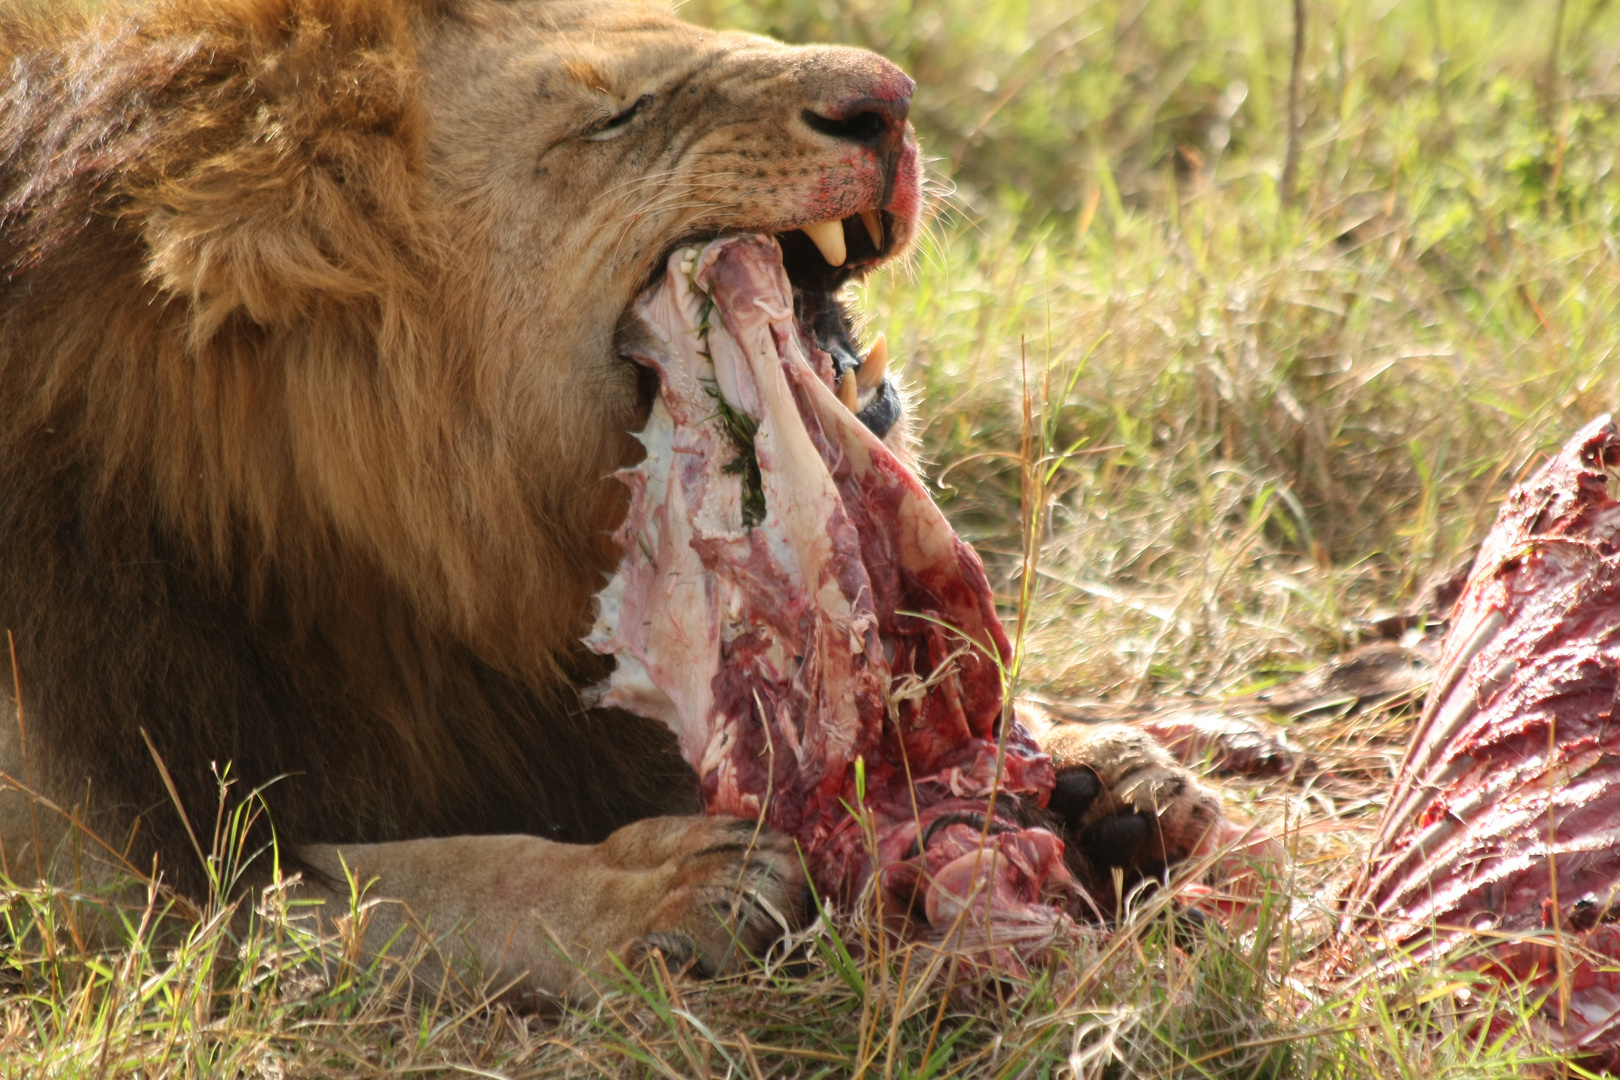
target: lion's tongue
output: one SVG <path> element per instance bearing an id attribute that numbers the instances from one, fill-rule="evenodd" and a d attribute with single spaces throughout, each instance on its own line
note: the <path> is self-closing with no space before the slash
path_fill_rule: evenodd
<path id="1" fill-rule="evenodd" d="M 604 593 L 590 646 L 619 660 L 601 701 L 664 720 L 676 731 L 711 812 L 757 817 L 803 843 L 818 888 L 849 901 L 870 877 L 875 852 L 888 914 L 918 911 L 937 924 L 983 904 L 1003 933 L 1047 932 L 1059 918 L 1040 898 L 1074 889 L 1052 833 L 985 819 L 994 789 L 1002 694 L 998 663 L 1010 654 L 979 559 L 954 533 L 916 479 L 834 396 L 827 356 L 804 343 L 794 324 L 790 289 L 774 239 L 736 236 L 672 256 L 669 272 L 637 305 L 663 346 L 640 358 L 661 374 L 661 392 L 643 436 L 647 459 L 621 474 L 633 493 L 630 511 L 616 538 L 626 554 Z M 1016 723 L 1008 733 L 999 790 L 1045 801 L 1053 780 L 1050 764 Z M 764 518 L 749 510 L 747 462 L 734 433 L 753 426 Z"/>

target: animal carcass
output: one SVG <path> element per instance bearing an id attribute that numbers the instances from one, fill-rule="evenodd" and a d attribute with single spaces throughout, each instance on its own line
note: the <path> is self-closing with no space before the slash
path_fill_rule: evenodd
<path id="1" fill-rule="evenodd" d="M 1050 764 L 1005 707 L 1001 666 L 1011 657 L 979 558 L 954 533 L 915 475 L 839 401 L 832 361 L 795 323 L 792 294 L 775 238 L 742 235 L 679 251 L 637 306 L 654 339 L 636 357 L 659 373 L 660 391 L 643 434 L 646 460 L 622 473 L 632 504 L 617 538 L 625 556 L 599 601 L 600 618 L 588 644 L 618 659 L 600 700 L 666 721 L 696 772 L 708 811 L 754 818 L 799 840 L 818 889 L 848 905 L 874 880 L 887 918 L 994 937 L 998 946 L 1047 937 L 1063 918 L 1050 899 L 1073 896 L 1060 838 L 1009 813 L 1017 797 L 1043 804 L 1054 782 Z"/>
<path id="2" fill-rule="evenodd" d="M 1347 907 L 1346 929 L 1382 942 L 1392 963 L 1462 949 L 1487 969 L 1528 981 L 1530 993 L 1545 996 L 1538 1016 L 1556 1045 L 1615 1058 L 1620 1037 L 1620 908 L 1615 904 L 1620 871 L 1620 504 L 1609 494 L 1608 469 L 1620 461 L 1620 434 L 1607 416 L 1582 429 L 1547 465 L 1508 496 L 1457 601 L 1433 685 L 1378 832 L 1368 866 Z"/>

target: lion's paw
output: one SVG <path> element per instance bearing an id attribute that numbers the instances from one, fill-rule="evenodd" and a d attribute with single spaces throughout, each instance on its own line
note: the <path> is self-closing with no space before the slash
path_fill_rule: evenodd
<path id="1" fill-rule="evenodd" d="M 1052 757 L 1057 780 L 1047 809 L 1061 819 L 1070 853 L 1070 864 L 1099 904 L 1111 906 L 1116 894 L 1115 871 L 1120 870 L 1126 890 L 1145 878 L 1162 876 L 1170 866 L 1210 851 L 1227 835 L 1219 797 L 1147 733 L 1119 724 L 1055 724 L 1041 736 L 1042 749 Z"/>
<path id="2" fill-rule="evenodd" d="M 748 821 L 723 817 L 665 817 L 636 822 L 617 831 L 602 844 L 602 854 L 620 868 L 654 876 L 657 899 L 648 907 L 641 931 L 625 950 L 631 962 L 659 950 L 668 966 L 707 977 L 739 971 L 788 931 L 801 925 L 810 904 L 809 886 L 792 840 Z"/>

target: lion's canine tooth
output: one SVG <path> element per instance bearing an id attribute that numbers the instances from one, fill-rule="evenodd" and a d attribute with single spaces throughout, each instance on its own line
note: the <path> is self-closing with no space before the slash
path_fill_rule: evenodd
<path id="1" fill-rule="evenodd" d="M 886 334 L 879 333 L 856 371 L 856 380 L 861 391 L 868 391 L 877 388 L 885 379 L 888 357 Z"/>
<path id="2" fill-rule="evenodd" d="M 844 373 L 839 379 L 837 387 L 837 395 L 839 399 L 852 414 L 857 411 L 858 396 L 857 379 L 855 371 L 851 370 Z"/>
<path id="3" fill-rule="evenodd" d="M 877 210 L 860 210 L 859 216 L 875 248 L 881 252 L 884 244 L 884 233 L 880 215 Z"/>
<path id="4" fill-rule="evenodd" d="M 843 266 L 847 257 L 847 252 L 842 222 L 835 219 L 802 226 L 801 230 L 812 240 L 828 264 L 835 267 Z"/>

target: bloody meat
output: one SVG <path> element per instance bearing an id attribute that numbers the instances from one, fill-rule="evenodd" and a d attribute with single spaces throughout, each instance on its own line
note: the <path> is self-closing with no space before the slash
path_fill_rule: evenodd
<path id="1" fill-rule="evenodd" d="M 1528 981 L 1531 1002 L 1545 996 L 1537 1017 L 1555 1044 L 1620 1061 L 1620 932 L 1614 896 L 1620 877 L 1620 725 L 1620 504 L 1610 495 L 1607 469 L 1620 461 L 1620 434 L 1606 416 L 1577 433 L 1539 473 L 1509 494 L 1453 610 L 1433 687 L 1379 828 L 1365 875 L 1354 887 L 1345 927 L 1389 947 L 1389 962 L 1423 961 L 1459 948 L 1485 969 Z"/>
<path id="2" fill-rule="evenodd" d="M 875 875 L 886 916 L 990 933 L 1000 945 L 1049 936 L 1064 920 L 1050 900 L 1071 896 L 1076 885 L 1062 862 L 1062 840 L 1044 828 L 1026 827 L 1008 812 L 1016 797 L 1044 804 L 1054 782 L 1050 764 L 1018 723 L 1005 724 L 1001 667 L 1011 655 L 980 560 L 954 533 L 912 472 L 837 400 L 832 361 L 795 326 L 790 288 L 774 238 L 744 235 L 677 252 L 637 308 L 656 341 L 636 358 L 657 370 L 661 387 L 642 437 L 648 456 L 621 475 L 632 491 L 628 517 L 616 535 L 625 557 L 599 601 L 599 620 L 588 644 L 618 659 L 600 700 L 662 720 L 675 730 L 711 813 L 757 818 L 800 841 L 817 888 L 846 905 L 854 902 Z"/>

